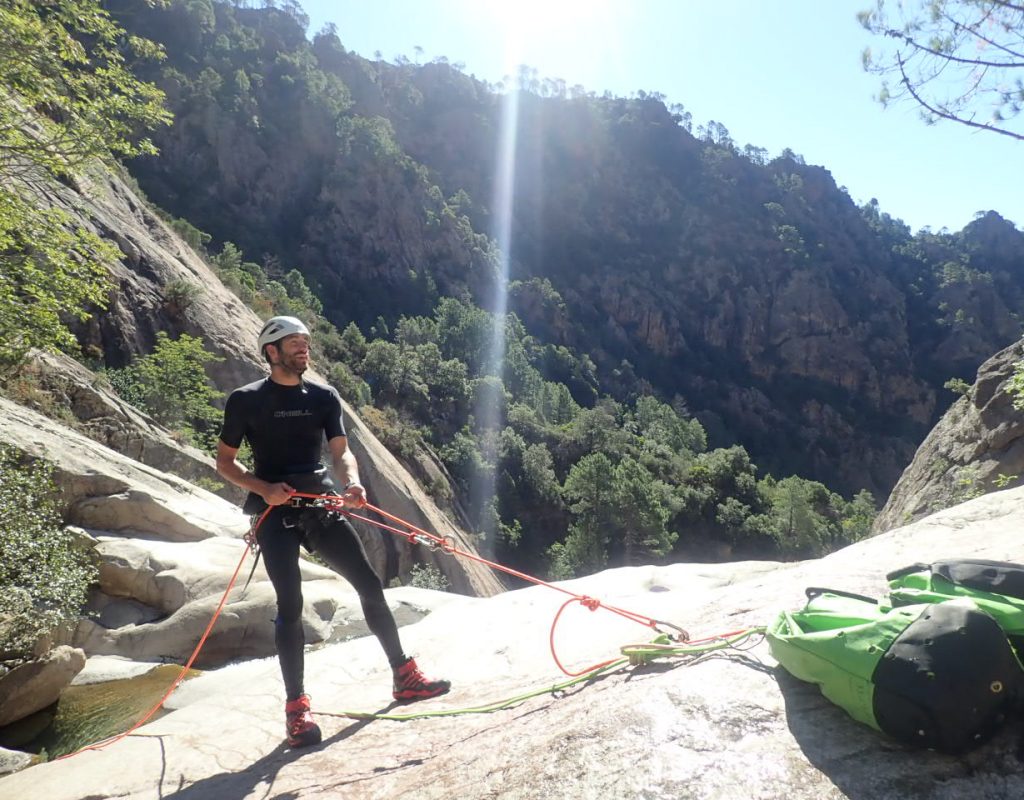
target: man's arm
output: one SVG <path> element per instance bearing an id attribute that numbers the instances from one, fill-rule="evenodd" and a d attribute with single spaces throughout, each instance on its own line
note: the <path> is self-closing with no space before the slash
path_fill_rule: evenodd
<path id="1" fill-rule="evenodd" d="M 346 435 L 332 437 L 328 442 L 332 458 L 335 475 L 343 491 L 342 497 L 351 504 L 358 507 L 366 503 L 366 492 L 360 482 L 357 463 L 354 455 L 348 447 Z"/>
<path id="2" fill-rule="evenodd" d="M 237 460 L 238 448 L 233 448 L 225 444 L 222 440 L 218 440 L 217 446 L 216 463 L 217 472 L 224 478 L 236 486 L 260 495 L 268 505 L 279 505 L 288 501 L 295 489 L 286 483 L 270 483 L 259 478 Z"/>

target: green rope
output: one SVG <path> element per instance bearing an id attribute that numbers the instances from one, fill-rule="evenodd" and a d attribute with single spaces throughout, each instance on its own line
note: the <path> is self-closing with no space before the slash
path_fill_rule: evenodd
<path id="1" fill-rule="evenodd" d="M 329 716 L 343 716 L 363 720 L 371 720 L 375 719 L 401 721 L 433 717 L 442 717 L 481 713 L 488 713 L 504 709 L 534 697 L 564 690 L 574 685 L 591 679 L 604 672 L 612 670 L 629 662 L 627 658 L 616 660 L 583 675 L 552 686 L 543 688 L 490 704 L 467 708 L 430 711 L 410 714 L 381 714 L 370 712 L 344 711 L 339 714 L 325 714 Z"/>
<path id="2" fill-rule="evenodd" d="M 622 654 L 628 658 L 630 664 L 635 666 L 648 663 L 652 658 L 697 656 L 719 650 L 733 648 L 752 636 L 763 635 L 766 631 L 766 627 L 755 627 L 738 632 L 732 635 L 715 638 L 705 643 L 695 645 L 686 643 L 674 645 L 666 634 L 658 635 L 649 645 L 627 645 L 621 648 Z"/>
<path id="3" fill-rule="evenodd" d="M 760 627 L 742 631 L 734 635 L 712 640 L 705 644 L 691 645 L 683 644 L 673 645 L 667 635 L 659 635 L 648 645 L 626 645 L 620 649 L 624 657 L 603 665 L 582 675 L 552 686 L 539 689 L 489 704 L 466 708 L 428 711 L 408 714 L 391 714 L 355 711 L 344 711 L 339 713 L 319 712 L 326 716 L 340 716 L 360 720 L 381 720 L 404 721 L 429 718 L 488 713 L 505 709 L 541 695 L 552 694 L 593 679 L 603 673 L 613 671 L 623 666 L 645 664 L 655 658 L 696 656 L 715 651 L 734 647 L 752 636 L 765 633 L 766 628 Z"/>

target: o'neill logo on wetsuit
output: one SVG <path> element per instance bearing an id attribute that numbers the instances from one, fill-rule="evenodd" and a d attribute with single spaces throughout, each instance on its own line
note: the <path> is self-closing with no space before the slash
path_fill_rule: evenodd
<path id="1" fill-rule="evenodd" d="M 286 418 L 308 416 L 312 416 L 312 411 L 305 409 L 300 409 L 296 410 L 284 410 L 274 411 L 274 418 Z"/>

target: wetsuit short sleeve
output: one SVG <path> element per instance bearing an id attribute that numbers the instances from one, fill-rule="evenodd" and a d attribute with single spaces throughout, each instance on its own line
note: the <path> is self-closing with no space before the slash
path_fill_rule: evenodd
<path id="1" fill-rule="evenodd" d="M 229 447 L 236 449 L 241 446 L 246 429 L 246 416 L 240 407 L 242 401 L 238 391 L 231 393 L 225 406 L 224 419 L 220 436 L 220 440 Z"/>
<path id="2" fill-rule="evenodd" d="M 340 397 L 337 392 L 333 387 L 329 387 L 329 399 L 327 403 L 327 409 L 324 424 L 324 430 L 327 441 L 340 436 L 346 436 L 342 415 L 342 407 Z"/>

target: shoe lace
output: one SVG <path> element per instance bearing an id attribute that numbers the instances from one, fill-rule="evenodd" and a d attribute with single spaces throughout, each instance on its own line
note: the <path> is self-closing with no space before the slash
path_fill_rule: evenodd
<path id="1" fill-rule="evenodd" d="M 314 724 L 311 710 L 308 703 L 301 703 L 297 700 L 295 705 L 289 704 L 286 707 L 286 724 L 289 732 L 300 732 L 306 728 Z"/>
<path id="2" fill-rule="evenodd" d="M 300 732 L 310 727 L 313 723 L 312 713 L 307 708 L 287 713 L 287 724 L 289 732 L 295 733 Z"/>
<path id="3" fill-rule="evenodd" d="M 417 665 L 413 665 L 403 677 L 401 683 L 404 688 L 415 688 L 430 683 Z"/>

